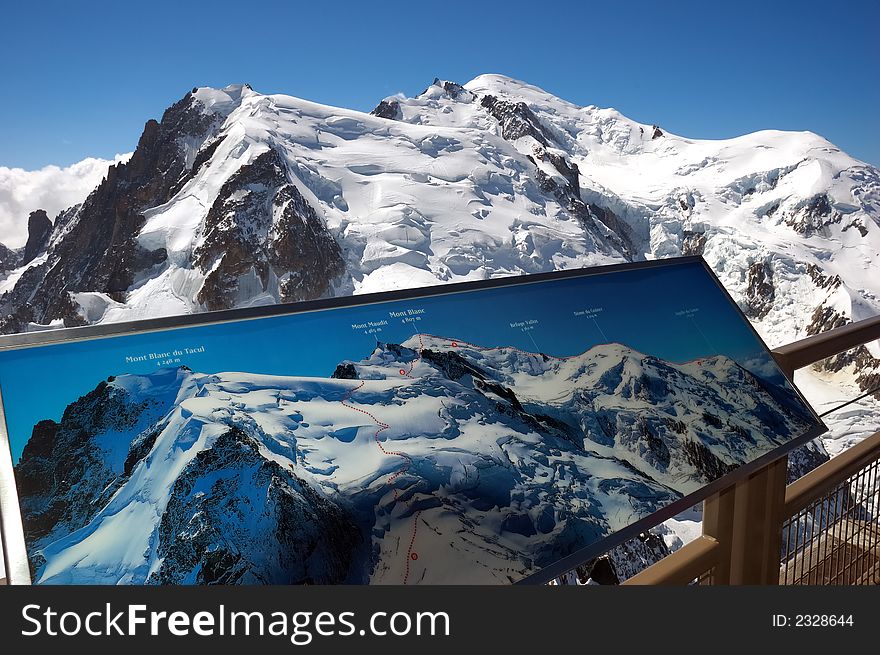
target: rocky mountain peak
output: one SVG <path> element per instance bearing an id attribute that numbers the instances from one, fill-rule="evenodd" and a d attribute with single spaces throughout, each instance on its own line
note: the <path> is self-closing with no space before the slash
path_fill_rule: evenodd
<path id="1" fill-rule="evenodd" d="M 20 249 L 12 250 L 0 242 L 0 273 L 4 273 L 16 269 L 21 265 L 22 255 L 22 250 Z"/>
<path id="2" fill-rule="evenodd" d="M 460 84 L 453 81 L 439 79 L 435 77 L 431 87 L 430 87 L 423 93 L 429 94 L 433 88 L 439 88 L 448 98 L 455 100 L 461 100 L 468 101 L 472 100 L 474 96 Z"/>
<path id="3" fill-rule="evenodd" d="M 30 213 L 28 220 L 28 239 L 25 246 L 21 263 L 26 264 L 32 261 L 46 246 L 53 228 L 53 224 L 44 210 L 39 209 Z"/>
<path id="4" fill-rule="evenodd" d="M 60 318 L 67 326 L 80 324 L 84 321 L 71 301 L 70 292 L 99 291 L 121 299 L 132 283 L 137 272 L 164 260 L 166 253 L 159 251 L 149 252 L 140 247 L 135 238 L 144 221 L 143 212 L 168 200 L 176 184 L 188 173 L 186 144 L 193 141 L 202 142 L 210 137 L 222 121 L 215 115 L 204 111 L 193 95 L 189 94 L 164 112 L 161 122 L 152 119 L 147 121 L 135 151 L 128 161 L 111 166 L 105 179 L 89 196 L 79 210 L 76 222 L 68 228 L 64 238 L 55 244 L 46 263 L 32 270 L 24 285 L 18 285 L 1 300 L 7 310 L 2 329 L 6 331 L 22 331 L 28 322 L 47 323 Z M 45 213 L 34 212 L 29 222 L 29 238 L 24 258 L 30 262 L 45 244 L 53 227 Z"/>
<path id="5" fill-rule="evenodd" d="M 400 111 L 400 105 L 392 99 L 385 99 L 380 102 L 370 113 L 375 116 L 382 118 L 393 120 L 399 120 L 401 116 Z"/>

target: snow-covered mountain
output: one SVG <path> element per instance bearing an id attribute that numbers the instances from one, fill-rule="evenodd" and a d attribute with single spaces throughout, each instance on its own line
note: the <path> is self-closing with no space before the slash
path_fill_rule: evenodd
<path id="1" fill-rule="evenodd" d="M 517 579 L 651 513 L 803 432 L 813 422 L 786 384 L 761 378 L 722 355 L 676 365 L 616 344 L 597 345 L 582 355 L 561 359 L 504 347 L 481 347 L 446 338 L 416 334 L 403 344 L 381 344 L 364 360 L 342 362 L 327 378 L 285 377 L 245 373 L 200 374 L 184 368 L 111 378 L 68 406 L 61 421 L 38 422 L 16 468 L 32 565 L 38 582 L 207 583 L 369 582 L 374 583 L 500 583 Z"/>
<path id="2" fill-rule="evenodd" d="M 117 165 L 84 202 L 56 215 L 51 231 L 32 240 L 38 254 L 28 261 L 0 256 L 3 332 L 112 321 L 565 268 L 701 252 L 772 346 L 880 311 L 880 173 L 813 134 L 767 131 L 722 141 L 692 140 L 626 118 L 614 110 L 575 106 L 528 84 L 497 75 L 483 75 L 464 85 L 437 80 L 416 98 L 386 97 L 370 115 L 282 95 L 262 95 L 245 86 L 195 89 L 166 111 L 161 122 L 149 121 L 131 160 Z M 876 346 L 835 360 L 830 369 L 850 368 L 865 388 L 878 374 Z"/>
<path id="3" fill-rule="evenodd" d="M 880 311 L 880 170 L 850 157 L 816 134 L 766 131 L 727 140 L 695 140 L 628 119 L 612 109 L 576 106 L 533 86 L 498 75 L 483 75 L 463 85 L 437 80 L 415 98 L 395 96 L 382 100 L 370 114 L 322 105 L 289 96 L 259 94 L 247 86 L 194 89 L 156 120 L 148 122 L 131 160 L 115 165 L 85 201 L 51 217 L 32 209 L 29 233 L 0 251 L 0 330 L 7 332 L 114 321 L 449 282 L 695 253 L 702 254 L 771 347 Z M 830 360 L 820 370 L 799 372 L 797 383 L 820 412 L 880 383 L 880 347 L 874 344 Z M 825 443 L 832 454 L 876 429 L 880 421 L 880 402 L 869 399 L 827 418 L 832 433 Z"/>

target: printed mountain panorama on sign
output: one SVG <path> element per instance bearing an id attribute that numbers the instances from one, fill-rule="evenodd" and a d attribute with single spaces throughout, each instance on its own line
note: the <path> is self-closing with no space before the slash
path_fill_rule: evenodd
<path id="1" fill-rule="evenodd" d="M 245 373 L 201 374 L 184 367 L 110 378 L 68 406 L 61 420 L 37 423 L 16 467 L 32 569 L 40 583 L 245 583 L 512 583 L 657 511 L 798 436 L 816 424 L 789 386 L 761 378 L 723 355 L 677 365 L 614 343 L 595 346 L 579 356 L 558 358 L 508 347 L 482 347 L 452 339 L 418 334 L 401 344 L 381 343 L 363 360 L 341 362 L 330 377 L 291 377 Z"/>

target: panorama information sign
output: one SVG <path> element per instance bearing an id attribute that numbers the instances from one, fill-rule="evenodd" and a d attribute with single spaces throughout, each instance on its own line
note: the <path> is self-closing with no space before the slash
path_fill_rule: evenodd
<path id="1" fill-rule="evenodd" d="M 184 317 L 5 337 L 0 342 L 0 386 L 4 416 L 1 461 L 4 536 L 11 575 L 20 582 L 24 571 L 35 583 L 172 584 L 370 583 L 415 584 L 540 582 L 605 550 L 824 431 L 823 424 L 775 364 L 770 352 L 700 258 L 685 258 Z"/>

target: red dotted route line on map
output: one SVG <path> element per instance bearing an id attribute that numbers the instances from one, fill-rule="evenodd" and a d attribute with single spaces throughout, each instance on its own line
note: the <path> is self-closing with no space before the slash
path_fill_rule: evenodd
<path id="1" fill-rule="evenodd" d="M 413 551 L 414 543 L 416 538 L 418 523 L 418 518 L 421 512 L 421 509 L 414 514 L 410 541 L 408 547 L 405 563 L 405 571 L 403 580 L 403 584 L 406 585 L 409 579 L 411 562 L 418 560 L 418 554 Z"/>
<path id="2" fill-rule="evenodd" d="M 385 448 L 379 438 L 380 433 L 390 428 L 390 425 L 380 420 L 370 412 L 348 403 L 353 393 L 364 386 L 365 381 L 361 381 L 358 385 L 349 390 L 345 395 L 341 402 L 344 407 L 361 413 L 369 417 L 378 427 L 374 435 L 374 441 L 381 452 L 386 455 L 399 457 L 404 459 L 404 466 L 389 477 L 386 484 L 392 487 L 394 501 L 399 502 L 399 491 L 393 484 L 397 478 L 407 472 L 412 464 L 412 459 L 408 454 L 398 451 L 389 450 Z M 409 578 L 411 562 L 418 559 L 418 555 L 413 551 L 417 530 L 417 523 L 421 510 L 413 514 L 410 539 L 406 554 L 403 584 L 407 584 Z M 407 507 L 411 507 L 411 503 L 407 503 Z M 409 369 L 412 370 L 412 364 Z"/>
<path id="3" fill-rule="evenodd" d="M 386 455 L 401 457 L 404 461 L 404 466 L 389 477 L 386 484 L 392 487 L 395 502 L 399 501 L 399 490 L 393 486 L 395 480 L 409 470 L 412 464 L 412 458 L 404 452 L 388 450 L 383 445 L 379 437 L 382 432 L 390 428 L 390 425 L 380 420 L 372 413 L 359 407 L 349 404 L 352 395 L 364 386 L 365 381 L 361 381 L 358 385 L 349 390 L 342 399 L 341 403 L 344 407 L 361 413 L 367 416 L 376 424 L 378 428 L 374 434 L 374 441 L 381 452 Z M 399 370 L 400 375 L 413 379 L 412 372 L 417 362 L 421 360 L 421 353 L 424 348 L 424 336 L 444 341 L 449 341 L 453 348 L 464 346 L 483 351 L 493 349 L 459 340 L 453 340 L 430 334 L 418 333 L 419 343 L 418 356 L 410 362 L 408 368 Z M 403 579 L 403 584 L 407 584 L 410 575 L 412 562 L 417 561 L 420 556 L 413 550 L 417 534 L 418 520 L 421 510 L 413 513 L 413 518 L 410 537 L 405 560 L 405 567 Z M 525 355 L 561 361 L 566 361 L 574 356 L 559 357 L 527 351 L 511 346 L 502 346 L 494 349 L 509 349 Z M 407 507 L 411 507 L 411 503 L 407 503 Z"/>
<path id="4" fill-rule="evenodd" d="M 417 362 L 421 360 L 421 353 L 424 348 L 423 335 L 419 333 L 417 335 L 419 339 L 419 348 L 417 352 L 417 357 L 412 360 L 409 364 L 408 369 L 400 369 L 400 374 L 407 377 L 412 378 L 411 374 L 414 367 Z"/>

